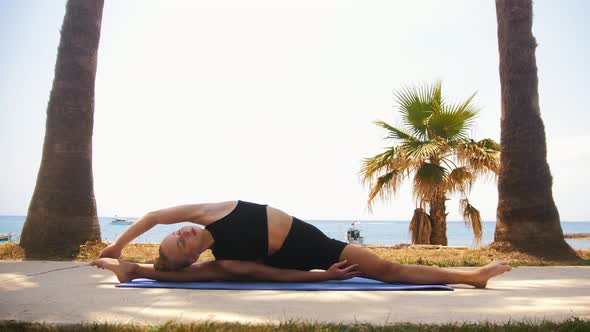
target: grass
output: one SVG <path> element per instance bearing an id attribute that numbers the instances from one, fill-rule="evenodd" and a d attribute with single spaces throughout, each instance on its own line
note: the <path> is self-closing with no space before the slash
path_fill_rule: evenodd
<path id="1" fill-rule="evenodd" d="M 291 321 L 278 324 L 249 324 L 212 322 L 178 323 L 170 321 L 163 324 L 151 325 L 129 324 L 95 323 L 59 325 L 55 324 L 6 321 L 0 321 L 0 332 L 8 331 L 15 332 L 21 331 L 52 332 L 60 331 L 69 332 L 97 332 L 102 331 L 131 332 L 148 331 L 153 332 L 157 331 L 192 332 L 202 331 L 207 332 L 220 331 L 259 332 L 295 331 L 300 332 L 305 331 L 338 332 L 345 331 L 349 332 L 406 331 L 432 331 L 436 332 L 465 331 L 507 331 L 590 331 L 590 321 L 577 318 L 571 318 L 565 321 L 559 322 L 546 321 L 534 322 L 521 321 L 498 324 L 487 322 L 474 323 L 434 324 L 422 324 L 400 323 L 392 325 L 376 325 L 364 323 L 344 324 L 339 324 L 304 322 Z"/>
<path id="2" fill-rule="evenodd" d="M 385 259 L 407 264 L 434 265 L 444 267 L 471 266 L 481 266 L 495 260 L 506 260 L 513 266 L 560 266 L 583 265 L 590 266 L 590 250 L 576 250 L 580 260 L 557 261 L 545 259 L 516 251 L 508 252 L 500 251 L 487 247 L 478 249 L 456 250 L 416 250 L 405 248 L 397 249 L 392 247 L 372 246 L 365 246 L 368 250 Z M 158 244 L 130 244 L 124 248 L 121 259 L 123 260 L 141 263 L 153 263 L 158 254 Z M 108 245 L 104 242 L 90 242 L 81 246 L 81 249 L 75 261 L 88 261 L 97 257 L 101 250 Z M 0 244 L 0 260 L 24 260 L 24 250 L 15 243 Z M 208 249 L 200 257 L 199 262 L 215 259 Z"/>

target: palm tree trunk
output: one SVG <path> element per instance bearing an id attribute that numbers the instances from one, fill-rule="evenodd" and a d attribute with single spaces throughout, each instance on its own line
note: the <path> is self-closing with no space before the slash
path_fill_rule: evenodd
<path id="1" fill-rule="evenodd" d="M 432 230 L 432 222 L 428 214 L 421 208 L 416 208 L 414 211 L 413 216 L 410 222 L 409 230 L 411 234 L 412 244 L 430 244 L 430 238 Z"/>
<path id="2" fill-rule="evenodd" d="M 71 257 L 76 255 L 81 244 L 88 240 L 101 240 L 93 187 L 92 160 L 92 144 L 95 76 L 97 67 L 97 54 L 100 34 L 103 6 L 103 0 L 68 0 L 62 28 L 55 69 L 55 75 L 47 109 L 46 129 L 41 163 L 35 188 L 24 226 L 20 242 L 28 258 Z"/>
<path id="3" fill-rule="evenodd" d="M 442 195 L 438 194 L 430 202 L 430 217 L 432 221 L 432 227 L 430 239 L 430 244 L 443 245 L 447 246 L 446 225 L 446 197 L 443 193 Z"/>
<path id="4" fill-rule="evenodd" d="M 537 43 L 532 34 L 532 0 L 496 0 L 498 28 L 502 111 L 501 128 L 501 165 L 498 186 L 499 199 L 495 235 L 496 246 L 501 244 L 531 251 L 537 251 L 546 248 L 552 251 L 559 250 L 563 253 L 572 251 L 564 240 L 557 208 L 552 197 L 552 178 L 546 158 L 546 140 L 543 122 L 540 115 L 537 71 L 535 53 Z"/>

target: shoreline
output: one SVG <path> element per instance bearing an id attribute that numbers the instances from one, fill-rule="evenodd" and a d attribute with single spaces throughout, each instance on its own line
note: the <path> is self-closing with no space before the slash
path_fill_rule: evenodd
<path id="1" fill-rule="evenodd" d="M 564 238 L 567 239 L 587 240 L 590 240 L 590 233 L 566 233 L 565 235 L 564 233 Z"/>
<path id="2" fill-rule="evenodd" d="M 383 223 L 378 221 L 365 222 L 361 220 L 359 228 L 364 239 L 365 244 L 375 246 L 397 246 L 411 242 L 408 232 L 408 223 L 402 222 Z M 478 244 L 474 243 L 472 230 L 468 229 L 460 222 L 448 221 L 447 229 L 448 245 L 461 246 L 467 246 L 473 249 L 491 244 L 494 239 L 494 222 L 484 222 L 482 232 L 482 241 Z M 307 221 L 318 228 L 329 237 L 345 242 L 345 235 L 350 223 L 336 220 L 324 221 L 311 219 Z M 165 236 L 183 224 L 177 225 L 159 225 L 146 232 L 132 242 L 136 243 L 153 244 L 160 243 Z M 126 226 L 109 224 L 111 219 L 101 220 L 101 240 L 107 242 L 112 242 L 125 230 Z M 1 232 L 16 232 L 11 241 L 17 241 L 23 226 L 24 217 L 18 217 L 12 220 L 6 220 L 0 216 Z M 583 223 L 574 223 L 562 222 L 563 233 L 590 233 L 590 221 Z M 590 240 L 582 237 L 565 239 L 574 250 L 582 249 L 590 249 Z"/>

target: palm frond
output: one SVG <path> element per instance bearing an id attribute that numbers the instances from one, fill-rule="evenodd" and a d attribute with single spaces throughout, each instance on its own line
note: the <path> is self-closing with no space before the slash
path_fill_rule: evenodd
<path id="1" fill-rule="evenodd" d="M 447 111 L 459 114 L 464 112 L 467 118 L 467 119 L 471 119 L 476 116 L 480 112 L 480 108 L 476 106 L 473 101 L 478 92 L 474 92 L 466 101 L 455 104 L 447 104 L 446 107 Z"/>
<path id="2" fill-rule="evenodd" d="M 491 139 L 483 139 L 478 142 L 471 140 L 465 140 L 462 144 L 457 144 L 455 148 L 458 161 L 470 167 L 475 177 L 482 175 L 486 175 L 490 170 L 496 177 L 500 169 L 500 145 Z"/>
<path id="3" fill-rule="evenodd" d="M 499 144 L 493 140 L 488 138 L 484 139 L 483 139 L 478 142 L 477 141 L 478 146 L 484 149 L 487 149 L 500 152 L 501 150 L 500 144 Z"/>
<path id="4" fill-rule="evenodd" d="M 465 198 L 460 200 L 460 211 L 463 217 L 466 227 L 473 229 L 474 237 L 476 243 L 478 246 L 481 242 L 482 236 L 482 231 L 481 216 L 479 211 L 473 206 L 469 202 L 467 198 Z"/>
<path id="5" fill-rule="evenodd" d="M 469 171 L 468 167 L 462 166 L 453 169 L 447 178 L 447 187 L 450 192 L 460 193 L 463 195 L 467 195 L 470 191 L 475 179 L 474 175 Z"/>
<path id="6" fill-rule="evenodd" d="M 444 99 L 442 95 L 442 83 L 441 81 L 437 81 L 429 88 L 432 90 L 431 95 L 430 103 L 433 113 L 437 113 L 441 111 L 444 107 L 445 103 Z"/>
<path id="7" fill-rule="evenodd" d="M 369 197 L 367 202 L 369 210 L 371 210 L 374 199 L 378 197 L 380 199 L 384 201 L 388 200 L 391 196 L 397 192 L 401 183 L 403 177 L 401 175 L 400 171 L 395 169 L 377 178 L 376 181 L 371 183 L 370 188 Z"/>
<path id="8" fill-rule="evenodd" d="M 409 226 L 409 230 L 413 244 L 430 244 L 430 239 L 432 228 L 431 220 L 427 213 L 421 208 L 415 209 Z"/>
<path id="9" fill-rule="evenodd" d="M 415 195 L 419 201 L 430 201 L 432 198 L 437 196 L 446 192 L 447 170 L 441 166 L 433 163 L 423 162 L 416 171 L 413 183 L 413 190 Z"/>
<path id="10" fill-rule="evenodd" d="M 410 141 L 406 142 L 401 145 L 404 150 L 407 159 L 421 162 L 427 159 L 433 158 L 433 157 L 445 154 L 447 147 L 444 141 L 440 140 L 432 140 L 428 141 Z"/>
<path id="11" fill-rule="evenodd" d="M 468 138 L 475 119 L 479 111 L 479 109 L 471 103 L 471 102 L 475 95 L 474 94 L 464 102 L 454 105 L 445 105 L 441 111 L 436 113 L 431 116 L 428 122 L 428 126 L 433 135 L 439 137 L 449 140 L 464 139 Z"/>
<path id="12" fill-rule="evenodd" d="M 420 87 L 405 87 L 398 91 L 394 92 L 399 109 L 401 113 L 403 122 L 413 134 L 421 140 L 428 140 L 427 126 L 427 122 L 430 116 L 440 108 L 443 103 L 441 89 L 441 83 L 438 82 L 433 85 L 429 85 L 425 84 Z"/>
<path id="13" fill-rule="evenodd" d="M 387 137 L 389 139 L 396 139 L 403 142 L 406 141 L 416 141 L 417 139 L 412 134 L 405 131 L 401 129 L 396 128 L 390 125 L 383 121 L 375 121 L 374 123 L 378 126 L 379 126 L 386 129 L 390 132 L 389 133 Z"/>
<path id="14" fill-rule="evenodd" d="M 390 172 L 395 169 L 399 170 L 402 173 L 408 169 L 404 154 L 400 152 L 402 149 L 398 146 L 394 146 L 387 149 L 383 152 L 370 158 L 365 158 L 362 163 L 360 174 L 362 183 L 365 185 L 369 184 L 374 181 L 383 174 Z"/>

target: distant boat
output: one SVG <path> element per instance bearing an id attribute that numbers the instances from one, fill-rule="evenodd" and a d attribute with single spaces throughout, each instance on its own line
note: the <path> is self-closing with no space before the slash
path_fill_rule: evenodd
<path id="1" fill-rule="evenodd" d="M 346 234 L 346 239 L 348 243 L 355 244 L 363 244 L 364 242 L 364 237 L 360 235 L 360 230 L 356 227 L 361 223 L 358 221 L 353 221 Z"/>
<path id="2" fill-rule="evenodd" d="M 111 222 L 111 224 L 116 225 L 131 225 L 134 221 L 129 219 L 123 218 L 121 218 L 115 215 L 115 219 Z"/>
<path id="3" fill-rule="evenodd" d="M 10 241 L 12 237 L 15 234 L 12 232 L 8 232 L 10 233 L 0 233 L 0 241 Z"/>

